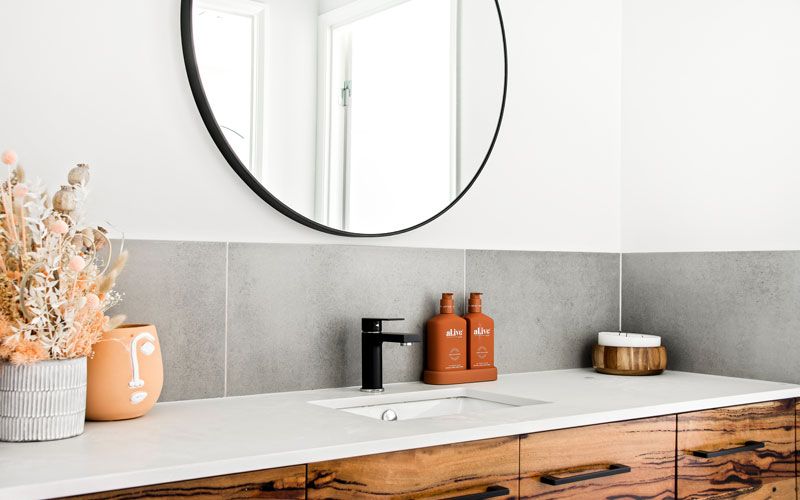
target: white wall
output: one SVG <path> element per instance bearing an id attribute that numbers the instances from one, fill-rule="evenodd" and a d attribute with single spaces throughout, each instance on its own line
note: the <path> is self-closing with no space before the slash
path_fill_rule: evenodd
<path id="1" fill-rule="evenodd" d="M 623 0 L 623 250 L 627 252 L 733 250 L 769 250 L 800 249 L 800 18 L 800 2 L 796 0 Z"/>
<path id="2" fill-rule="evenodd" d="M 504 62 L 502 54 L 502 40 L 499 22 L 487 22 L 486 19 L 497 19 L 495 3 L 484 0 L 460 0 L 458 4 L 457 51 L 457 114 L 457 159 L 460 166 L 458 170 L 458 192 L 472 180 L 486 155 L 487 142 L 493 136 L 496 129 L 496 120 L 488 120 L 484 117 L 496 114 L 502 103 Z"/>
<path id="3" fill-rule="evenodd" d="M 476 186 L 451 212 L 416 232 L 391 238 L 359 240 L 339 238 L 312 231 L 280 215 L 251 192 L 225 163 L 201 122 L 189 90 L 180 47 L 179 0 L 77 0 L 70 2 L 34 0 L 0 3 L 0 16 L 4 21 L 0 37 L 0 62 L 5 71 L 0 83 L 0 148 L 15 147 L 30 172 L 40 174 L 55 186 L 70 165 L 81 160 L 93 164 L 91 216 L 98 222 L 110 221 L 132 238 L 237 241 L 351 243 L 412 246 L 581 251 L 619 251 L 620 29 L 620 0 L 501 0 L 509 34 L 510 78 L 506 120 L 494 154 Z"/>

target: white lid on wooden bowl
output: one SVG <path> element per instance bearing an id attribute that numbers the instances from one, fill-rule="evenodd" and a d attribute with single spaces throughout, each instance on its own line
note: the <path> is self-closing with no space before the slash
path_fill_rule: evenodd
<path id="1" fill-rule="evenodd" d="M 661 336 L 636 333 L 616 332 L 598 332 L 598 344 L 603 346 L 614 347 L 657 347 L 661 345 Z"/>

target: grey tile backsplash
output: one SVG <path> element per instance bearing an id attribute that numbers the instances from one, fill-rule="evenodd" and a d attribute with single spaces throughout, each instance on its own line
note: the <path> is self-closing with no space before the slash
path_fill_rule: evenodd
<path id="1" fill-rule="evenodd" d="M 499 326 L 495 348 L 496 365 L 505 373 L 534 371 L 585 366 L 590 365 L 591 348 L 599 330 L 617 331 L 619 319 L 619 254 L 552 252 L 466 251 L 466 290 L 485 292 L 484 306 Z"/>
<path id="2" fill-rule="evenodd" d="M 795 367 L 800 354 L 800 251 L 777 252 L 729 252 L 624 254 L 622 258 L 622 327 L 628 331 L 640 331 L 662 335 L 668 348 L 670 369 L 800 383 L 800 371 Z"/>
<path id="3" fill-rule="evenodd" d="M 401 316 L 405 321 L 390 325 L 392 330 L 422 333 L 427 319 L 437 311 L 440 292 L 453 291 L 462 306 L 465 290 L 485 292 L 485 310 L 497 320 L 496 358 L 499 370 L 504 373 L 585 366 L 589 361 L 587 350 L 597 331 L 617 328 L 619 301 L 619 254 L 591 253 L 477 251 L 356 246 L 142 241 L 127 241 L 131 254 L 129 265 L 118 283 L 125 300 L 117 308 L 133 322 L 149 322 L 157 325 L 165 362 L 165 384 L 161 401 L 240 395 L 360 384 L 360 317 L 365 316 Z M 420 379 L 424 346 L 384 346 L 384 379 L 385 383 Z"/>
<path id="4" fill-rule="evenodd" d="M 115 313 L 125 313 L 130 323 L 154 323 L 157 329 L 163 357 L 165 382 L 160 401 L 220 397 L 224 394 L 225 372 L 225 309 L 226 243 L 214 243 L 149 241 L 130 240 L 125 243 L 131 255 L 126 268 L 118 281 L 118 290 L 125 294 Z"/>
<path id="5" fill-rule="evenodd" d="M 443 290 L 462 291 L 464 278 L 463 251 L 368 247 L 364 246 L 229 244 L 228 340 L 228 395 L 237 395 L 302 389 L 356 385 L 361 383 L 361 317 L 404 317 L 405 321 L 385 324 L 387 330 L 406 332 L 422 331 L 427 320 L 434 312 L 434 297 Z M 406 347 L 387 343 L 384 347 L 384 381 L 417 381 L 422 371 L 423 347 L 418 344 Z"/>
<path id="6" fill-rule="evenodd" d="M 800 371 L 792 368 L 800 353 L 800 252 L 731 252 L 622 254 L 622 280 L 619 254 L 429 249 L 352 246 L 146 241 L 126 241 L 132 257 L 118 284 L 125 297 L 117 312 L 126 313 L 130 322 L 152 322 L 158 327 L 165 367 L 164 401 L 355 385 L 360 384 L 360 318 L 366 316 L 405 317 L 389 328 L 405 332 L 424 332 L 425 321 L 437 311 L 439 293 L 452 290 L 462 311 L 465 291 L 484 291 L 484 308 L 497 321 L 496 363 L 502 374 L 586 366 L 596 331 L 617 329 L 620 311 L 620 280 L 622 329 L 662 335 L 669 351 L 671 369 L 800 383 Z M 384 382 L 419 380 L 425 346 L 384 346 Z"/>

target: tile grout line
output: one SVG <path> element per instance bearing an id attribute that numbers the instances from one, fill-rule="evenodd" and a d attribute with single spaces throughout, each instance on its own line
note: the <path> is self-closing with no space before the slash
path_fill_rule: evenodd
<path id="1" fill-rule="evenodd" d="M 463 309 L 465 313 L 467 312 L 466 279 L 466 273 L 467 275 L 466 266 L 466 254 L 467 250 L 463 248 L 462 276 L 462 289 L 463 295 L 462 295 L 464 303 L 463 304 Z"/>
<path id="2" fill-rule="evenodd" d="M 622 264 L 623 255 L 620 251 L 618 261 L 619 259 L 618 282 L 618 294 L 619 292 L 618 301 L 619 305 L 618 312 L 618 331 L 622 333 L 622 288 L 623 284 L 622 273 L 623 269 Z"/>
<path id="3" fill-rule="evenodd" d="M 227 397 L 228 383 L 228 305 L 229 283 L 229 248 L 230 242 L 226 242 L 225 261 L 225 270 L 224 285 L 225 289 L 224 322 L 224 372 L 223 393 L 223 397 Z"/>

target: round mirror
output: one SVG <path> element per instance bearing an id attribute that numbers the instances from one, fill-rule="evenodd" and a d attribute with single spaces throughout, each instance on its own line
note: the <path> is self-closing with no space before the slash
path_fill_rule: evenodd
<path id="1" fill-rule="evenodd" d="M 203 119 L 217 146 L 238 175 L 265 201 L 292 219 L 327 233 L 355 236 L 383 236 L 405 232 L 431 221 L 455 204 L 476 180 L 492 151 L 502 119 L 508 77 L 505 36 L 498 0 L 183 0 L 181 18 L 184 57 L 193 94 Z"/>

